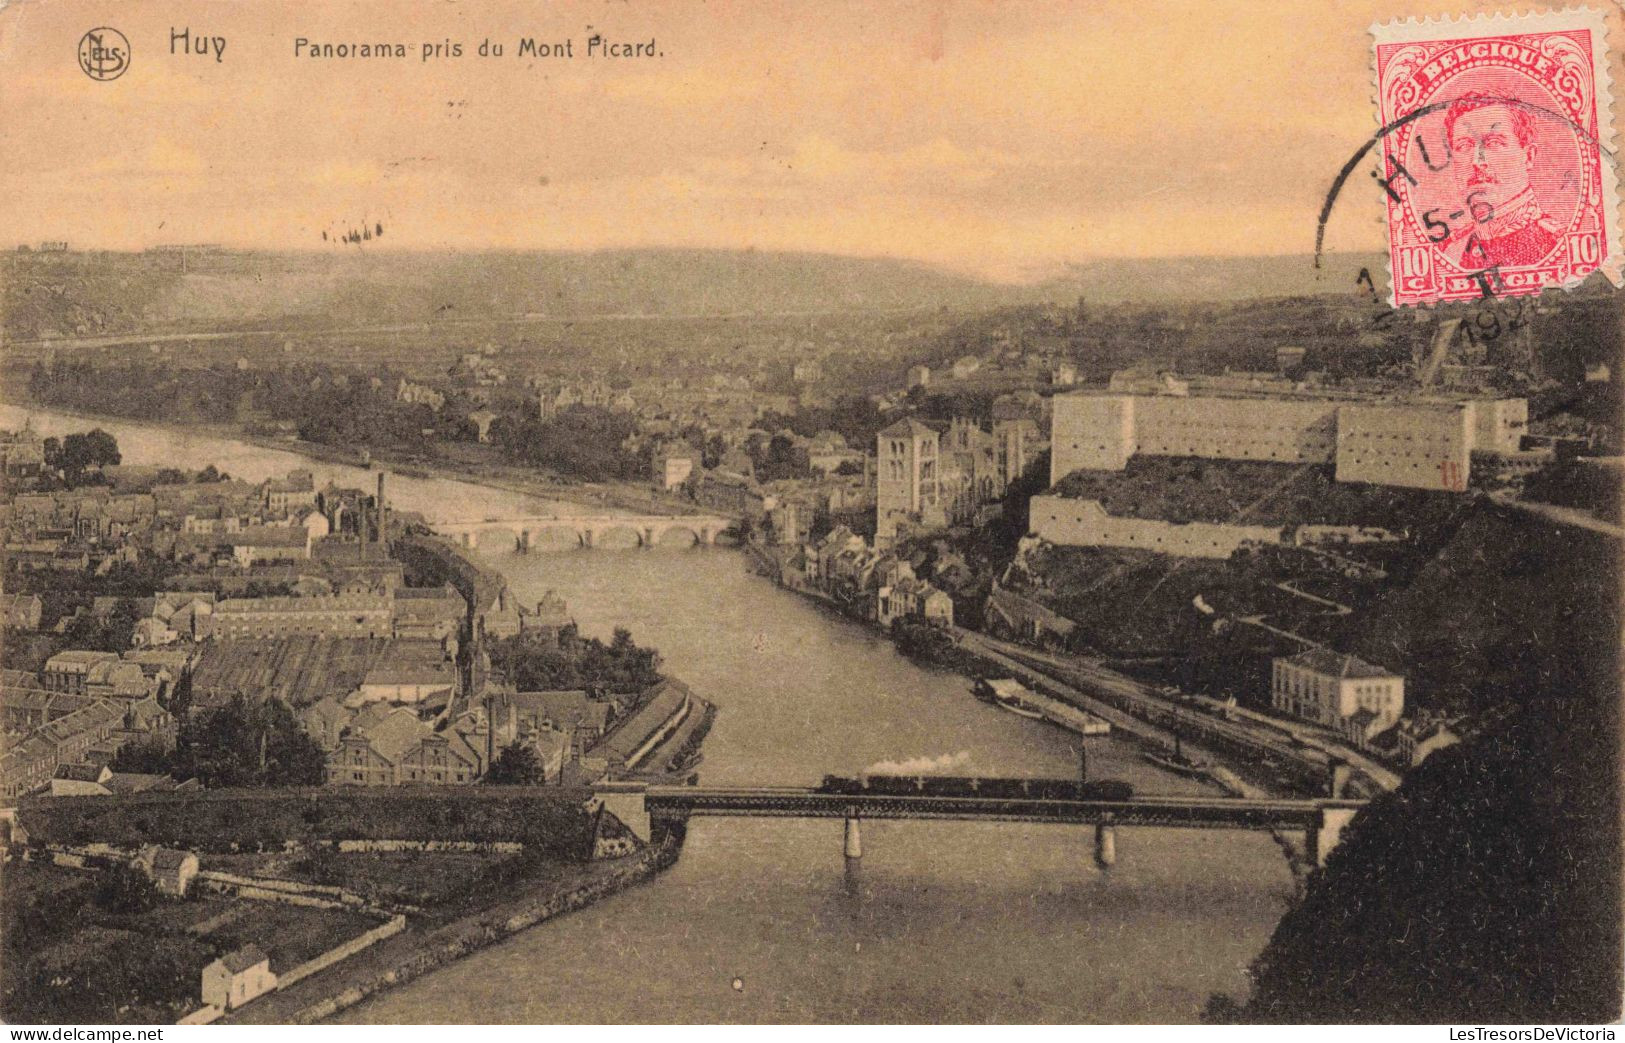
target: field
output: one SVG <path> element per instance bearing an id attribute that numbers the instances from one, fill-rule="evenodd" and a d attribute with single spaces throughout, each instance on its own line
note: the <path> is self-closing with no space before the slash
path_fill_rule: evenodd
<path id="1" fill-rule="evenodd" d="M 340 888 L 376 902 L 424 908 L 456 904 L 481 887 L 515 877 L 526 870 L 529 860 L 519 853 L 471 851 L 403 852 L 342 852 L 330 849 L 320 852 L 210 854 L 203 859 L 204 868 L 233 873 L 296 880 Z"/>
<path id="2" fill-rule="evenodd" d="M 5 1020 L 12 1023 L 165 1023 L 199 1006 L 201 969 L 220 955 L 248 944 L 258 945 L 270 958 L 273 972 L 283 972 L 377 925 L 378 918 L 345 910 L 328 910 L 201 894 L 185 899 L 159 897 L 147 908 L 124 907 L 98 890 L 104 873 L 61 868 L 45 861 L 16 859 L 6 864 L 3 903 L 5 918 L 4 959 L 0 966 Z"/>

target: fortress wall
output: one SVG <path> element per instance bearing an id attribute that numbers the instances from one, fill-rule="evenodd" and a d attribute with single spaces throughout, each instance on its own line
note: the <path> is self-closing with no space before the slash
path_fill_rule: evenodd
<path id="1" fill-rule="evenodd" d="M 1338 406 L 1336 402 L 1214 397 L 1103 395 L 1085 393 L 1056 396 L 1053 417 L 1051 484 L 1077 469 L 1122 470 L 1134 454 L 1287 462 L 1330 462 L 1335 452 Z"/>
<path id="2" fill-rule="evenodd" d="M 1155 455 L 1302 463 L 1330 462 L 1334 456 L 1337 434 L 1338 403 L 1327 401 L 1305 401 L 1244 398 L 1150 396 L 1135 402 L 1137 452 Z"/>
<path id="3" fill-rule="evenodd" d="M 1339 401 L 1202 396 L 1104 394 L 1080 392 L 1054 398 L 1051 484 L 1076 470 L 1122 470 L 1135 454 L 1294 463 L 1336 463 L 1337 481 L 1454 491 L 1466 489 L 1471 451 L 1516 452 L 1527 427 L 1527 402 L 1522 399 L 1359 404 Z"/>
<path id="4" fill-rule="evenodd" d="M 1346 405 L 1342 408 L 1336 462 L 1336 479 L 1341 482 L 1361 482 L 1404 487 L 1450 491 L 1465 491 L 1476 428 L 1476 411 L 1472 403 L 1429 403 L 1419 404 Z"/>
<path id="5" fill-rule="evenodd" d="M 1528 427 L 1528 400 L 1519 398 L 1480 401 L 1472 403 L 1474 414 L 1474 432 L 1473 449 L 1503 453 L 1514 453 L 1519 451 Z"/>
<path id="6" fill-rule="evenodd" d="M 1135 451 L 1135 397 L 1127 395 L 1074 394 L 1055 396 L 1052 416 L 1051 485 L 1076 469 L 1122 470 Z"/>
<path id="7" fill-rule="evenodd" d="M 1175 556 L 1226 559 L 1245 543 L 1279 544 L 1283 539 L 1280 527 L 1202 523 L 1176 524 L 1157 520 L 1115 517 L 1107 513 L 1098 501 L 1071 499 L 1053 496 L 1036 496 L 1030 502 L 1030 524 L 1034 534 L 1051 543 L 1063 546 L 1096 546 L 1146 550 Z"/>

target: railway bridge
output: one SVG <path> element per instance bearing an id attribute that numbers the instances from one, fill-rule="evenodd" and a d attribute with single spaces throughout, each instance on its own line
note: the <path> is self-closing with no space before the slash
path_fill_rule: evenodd
<path id="1" fill-rule="evenodd" d="M 716 515 L 643 516 L 627 515 L 555 515 L 487 519 L 469 522 L 435 522 L 433 528 L 438 532 L 460 542 L 465 548 L 475 548 L 484 540 L 496 537 L 511 541 L 516 550 L 527 551 L 549 534 L 563 535 L 585 549 L 601 546 L 604 537 L 612 533 L 630 533 L 639 547 L 649 548 L 681 538 L 695 545 L 712 546 L 720 533 L 736 528 L 736 520 Z"/>
<path id="2" fill-rule="evenodd" d="M 1116 832 L 1119 827 L 1147 827 L 1302 832 L 1307 856 L 1320 866 L 1339 841 L 1343 830 L 1366 802 L 1346 799 L 1260 799 L 1193 796 L 1138 796 L 1125 800 L 1077 800 L 1016 797 L 937 796 L 926 793 L 832 793 L 810 788 L 649 786 L 639 783 L 607 783 L 595 788 L 595 802 L 611 812 L 643 839 L 697 816 L 837 818 L 845 821 L 844 854 L 849 861 L 862 858 L 861 823 L 864 819 L 986 820 L 1095 826 L 1095 859 L 1105 868 L 1116 862 Z"/>

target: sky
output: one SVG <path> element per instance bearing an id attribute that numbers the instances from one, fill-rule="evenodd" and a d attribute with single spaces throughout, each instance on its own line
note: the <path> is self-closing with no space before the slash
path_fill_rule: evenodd
<path id="1" fill-rule="evenodd" d="M 134 249 L 195 241 L 273 250 L 448 249 L 748 248 L 901 257 L 1001 281 L 1050 277 L 1069 264 L 1107 257 L 1308 254 L 1331 179 L 1374 130 L 1368 26 L 1396 14 L 1396 0 L 1022 3 L 969 0 L 818 2 L 408 2 L 163 0 L 0 0 L 0 243 L 66 240 L 76 248 Z M 1380 196 L 1366 178 L 1338 201 L 1326 238 L 1330 250 L 1382 249 Z M 99 83 L 80 70 L 75 53 L 85 30 L 106 24 L 130 40 L 130 65 L 117 79 Z M 320 43 L 403 42 L 406 59 L 295 57 L 297 37 Z M 655 42 L 657 57 L 587 57 L 580 51 L 594 32 L 609 41 Z M 171 53 L 172 31 L 227 40 L 221 56 Z M 573 42 L 573 59 L 519 57 L 520 38 Z M 353 246 L 332 241 L 347 229 L 383 224 L 385 237 Z M 422 59 L 423 43 L 461 42 L 463 57 Z M 1479 10 L 1482 4 L 1429 0 L 1424 13 Z M 504 46 L 502 58 L 477 56 L 484 39 Z"/>

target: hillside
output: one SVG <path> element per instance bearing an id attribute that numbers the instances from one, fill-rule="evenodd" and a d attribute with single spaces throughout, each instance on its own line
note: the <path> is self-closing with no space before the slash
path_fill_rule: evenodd
<path id="1" fill-rule="evenodd" d="M 1312 878 L 1303 901 L 1287 913 L 1252 969 L 1256 985 L 1250 1003 L 1238 1010 L 1221 998 L 1209 1006 L 1215 1020 L 1297 1023 L 1609 1023 L 1619 1019 L 1621 990 L 1618 621 L 1616 606 L 1595 616 L 1576 618 L 1560 659 L 1540 661 L 1501 694 L 1518 707 L 1493 733 L 1436 754 L 1357 817 L 1323 871 Z"/>
<path id="2" fill-rule="evenodd" d="M 24 340 L 45 335 L 92 335 L 184 324 L 326 324 L 343 326 L 525 316 L 713 316 L 982 306 L 1002 300 L 1004 289 L 909 262 L 799 254 L 711 251 L 615 251 L 586 253 L 411 254 L 407 253 L 296 254 L 224 253 L 190 255 L 184 262 L 178 254 L 13 254 L 0 257 L 7 335 Z"/>
<path id="3" fill-rule="evenodd" d="M 1368 270 L 1379 286 L 1386 280 L 1385 255 L 1378 253 L 1327 254 L 1318 270 L 1309 255 L 1288 255 L 1249 257 L 1198 257 L 1097 260 L 1070 266 L 1066 273 L 1034 286 L 1034 299 L 1064 301 L 1081 296 L 1100 303 L 1141 303 L 1159 301 L 1236 301 L 1259 297 L 1310 296 L 1354 291 L 1361 268 Z"/>
<path id="4" fill-rule="evenodd" d="M 139 254 L 89 253 L 0 255 L 0 315 L 11 339 L 102 334 L 189 325 L 311 323 L 344 325 L 532 315 L 558 317 L 620 315 L 672 316 L 777 315 L 836 311 L 982 308 L 1087 297 L 1105 303 L 1139 300 L 1230 300 L 1294 294 L 1347 293 L 1366 257 L 1335 258 L 1318 274 L 1308 257 L 1094 262 L 1058 280 L 1028 285 L 996 284 L 911 261 L 797 253 L 672 249 L 560 253 L 234 252 Z"/>
<path id="5" fill-rule="evenodd" d="M 1482 707 L 1516 693 L 1549 689 L 1560 665 L 1577 655 L 1609 655 L 1606 645 L 1582 649 L 1576 644 L 1599 627 L 1616 641 L 1620 628 L 1617 594 L 1621 549 L 1616 541 L 1596 533 L 1565 526 L 1485 501 L 1480 503 L 1439 554 L 1402 588 L 1390 590 L 1356 620 L 1346 639 L 1349 652 L 1407 671 L 1409 685 L 1428 693 L 1433 702 Z"/>

